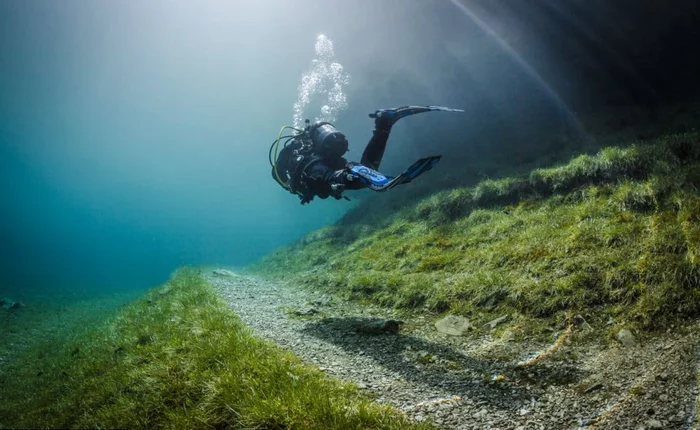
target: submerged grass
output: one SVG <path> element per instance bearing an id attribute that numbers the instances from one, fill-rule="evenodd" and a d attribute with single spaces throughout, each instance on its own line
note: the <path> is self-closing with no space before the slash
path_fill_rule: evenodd
<path id="1" fill-rule="evenodd" d="M 0 297 L 19 298 L 25 306 L 18 309 L 0 309 L 0 363 L 11 361 L 26 348 L 31 347 L 43 339 L 52 339 L 64 332 L 70 332 L 81 326 L 90 326 L 104 320 L 106 314 L 121 306 L 134 300 L 144 294 L 143 288 L 137 290 L 113 292 L 55 292 L 47 295 L 44 291 L 33 291 L 29 292 L 9 291 L 0 293 Z"/>
<path id="2" fill-rule="evenodd" d="M 496 314 L 511 313 L 535 320 L 561 318 L 567 313 L 599 312 L 646 330 L 663 327 L 670 322 L 700 315 L 700 140 L 697 134 L 671 135 L 652 143 L 602 149 L 596 156 L 582 155 L 559 167 L 533 170 L 529 175 L 481 182 L 474 187 L 440 192 L 396 214 L 375 229 L 359 223 L 329 227 L 263 259 L 253 269 L 266 275 L 291 278 L 305 284 L 341 292 L 348 297 L 374 301 L 387 306 L 443 312 L 448 310 L 478 318 L 489 318 Z"/>
<path id="3" fill-rule="evenodd" d="M 375 404 L 358 394 L 353 386 L 329 380 L 319 371 L 304 365 L 296 357 L 252 336 L 226 304 L 219 298 L 211 286 L 194 269 L 184 269 L 177 272 L 168 283 L 114 314 L 103 323 L 59 335 L 50 342 L 39 343 L 28 349 L 20 357 L 0 367 L 0 427 L 97 428 L 183 428 L 336 429 L 373 428 L 377 429 L 430 428 L 426 425 L 412 426 L 390 408 Z"/>

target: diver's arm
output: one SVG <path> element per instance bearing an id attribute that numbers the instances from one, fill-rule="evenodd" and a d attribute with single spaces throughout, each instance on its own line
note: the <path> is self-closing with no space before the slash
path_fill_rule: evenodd
<path id="1" fill-rule="evenodd" d="M 325 198 L 332 196 L 337 199 L 342 198 L 342 192 L 346 189 L 356 189 L 361 188 L 361 184 L 350 174 L 345 168 L 337 170 L 332 169 L 322 162 L 318 162 L 311 166 L 305 176 L 304 180 L 308 188 L 321 198 Z M 357 184 L 360 185 L 359 187 L 354 186 Z"/>

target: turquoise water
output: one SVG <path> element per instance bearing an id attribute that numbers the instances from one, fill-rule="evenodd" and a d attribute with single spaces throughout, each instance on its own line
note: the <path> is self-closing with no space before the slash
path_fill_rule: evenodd
<path id="1" fill-rule="evenodd" d="M 271 180 L 266 154 L 281 125 L 326 115 L 350 138 L 350 158 L 358 160 L 373 126 L 366 114 L 378 108 L 414 104 L 436 104 L 466 109 L 464 116 L 428 115 L 412 118 L 394 129 L 383 165 L 391 174 L 424 155 L 445 154 L 442 175 L 473 177 L 488 175 L 489 170 L 477 171 L 473 166 L 525 162 L 556 150 L 556 145 L 585 138 L 577 115 L 611 105 L 648 104 L 687 93 L 671 70 L 694 70 L 688 62 L 686 33 L 673 45 L 679 55 L 663 54 L 666 74 L 648 70 L 649 62 L 638 51 L 661 55 L 649 25 L 657 14 L 661 23 L 685 29 L 682 12 L 627 14 L 596 1 L 584 12 L 534 1 L 530 8 L 506 2 L 397 0 L 352 2 L 342 1 L 171 1 L 67 2 L 5 0 L 0 3 L 0 194 L 2 204 L 0 276 L 3 290 L 36 289 L 102 290 L 152 286 L 165 280 L 176 266 L 202 264 L 244 266 L 279 246 L 338 219 L 354 202 L 316 201 L 305 207 Z M 333 57 L 326 72 L 337 76 L 300 105 L 304 77 L 315 70 L 320 54 L 314 49 L 321 33 L 333 42 Z M 626 34 L 610 23 L 625 22 Z"/>

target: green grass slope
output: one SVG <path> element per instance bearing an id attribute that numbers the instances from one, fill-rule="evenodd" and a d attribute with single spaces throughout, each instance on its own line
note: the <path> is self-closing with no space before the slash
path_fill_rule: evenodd
<path id="1" fill-rule="evenodd" d="M 203 428 L 316 429 L 380 429 L 429 428 L 425 425 L 409 426 L 394 410 L 374 404 L 358 394 L 355 387 L 330 380 L 319 371 L 304 365 L 292 355 L 253 337 L 208 283 L 193 270 L 187 269 L 177 272 L 169 282 L 134 303 L 114 312 L 102 323 L 61 332 L 51 339 L 36 343 L 18 357 L 0 367 L 0 428 Z"/>
<path id="2" fill-rule="evenodd" d="M 442 191 L 379 222 L 368 213 L 367 218 L 326 228 L 311 234 L 291 246 L 277 250 L 252 267 L 253 271 L 269 276 L 286 278 L 307 285 L 398 308 L 454 312 L 482 320 L 508 313 L 536 323 L 580 313 L 606 321 L 611 317 L 640 328 L 653 329 L 674 321 L 697 316 L 700 308 L 700 135 L 696 134 L 671 135 L 648 143 L 605 148 L 596 155 L 580 155 L 562 166 L 533 170 L 528 175 L 484 181 L 473 187 Z"/>

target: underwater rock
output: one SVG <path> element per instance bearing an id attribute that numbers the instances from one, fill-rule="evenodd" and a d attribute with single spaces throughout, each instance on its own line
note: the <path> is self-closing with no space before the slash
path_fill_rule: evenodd
<path id="1" fill-rule="evenodd" d="M 616 334 L 616 339 L 626 347 L 633 347 L 637 345 L 637 341 L 635 337 L 630 330 L 626 329 L 622 329 Z"/>
<path id="2" fill-rule="evenodd" d="M 468 319 L 460 316 L 454 315 L 450 315 L 436 322 L 435 326 L 438 332 L 449 335 L 456 336 L 461 336 L 468 330 L 472 328 L 471 324 Z"/>
<path id="3" fill-rule="evenodd" d="M 325 294 L 319 298 L 312 301 L 311 304 L 315 306 L 325 306 L 329 305 L 332 301 L 332 297 L 326 294 Z"/>
<path id="4" fill-rule="evenodd" d="M 232 272 L 228 270 L 224 269 L 216 269 L 211 272 L 215 275 L 222 276 L 227 276 L 232 277 L 236 275 Z"/>
<path id="5" fill-rule="evenodd" d="M 504 322 L 508 319 L 508 314 L 507 314 L 493 320 L 488 322 L 489 323 L 484 324 L 484 326 L 488 326 L 492 329 L 493 329 L 498 325 Z"/>
<path id="6" fill-rule="evenodd" d="M 314 315 L 318 313 L 318 310 L 312 307 L 308 308 L 294 311 L 294 314 L 298 316 L 310 316 Z"/>
<path id="7" fill-rule="evenodd" d="M 357 333 L 371 334 L 375 335 L 378 334 L 398 334 L 400 329 L 401 321 L 393 320 L 381 320 L 379 321 L 375 321 L 369 322 L 355 326 L 354 328 Z"/>
<path id="8" fill-rule="evenodd" d="M 19 301 L 15 301 L 8 298 L 4 298 L 0 299 L 0 308 L 13 310 L 18 309 L 25 307 L 23 303 Z"/>

